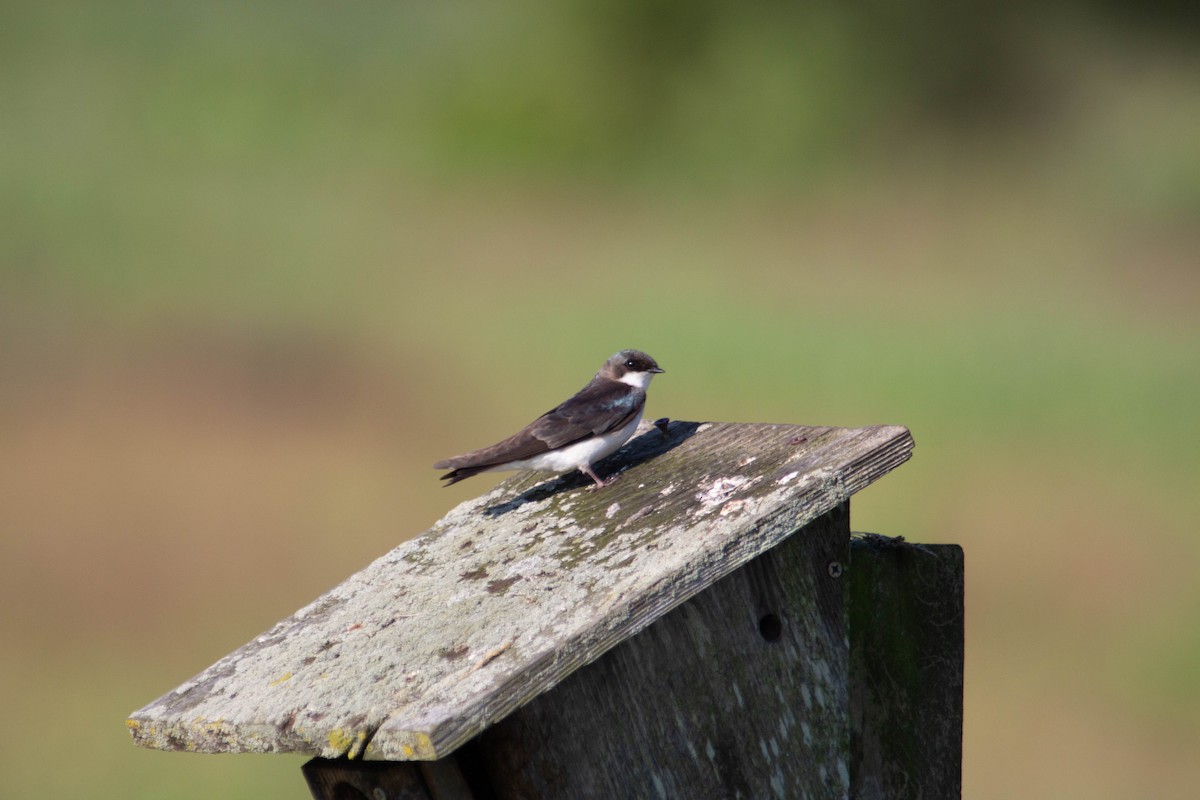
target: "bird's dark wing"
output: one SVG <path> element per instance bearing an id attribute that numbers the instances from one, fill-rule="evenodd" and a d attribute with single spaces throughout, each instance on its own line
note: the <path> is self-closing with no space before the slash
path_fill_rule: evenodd
<path id="1" fill-rule="evenodd" d="M 643 407 L 646 397 L 645 392 L 637 387 L 611 380 L 594 381 L 572 398 L 541 417 L 530 426 L 529 431 L 539 440 L 545 442 L 547 449 L 556 449 L 580 440 L 614 431 L 626 425 Z"/>
<path id="2" fill-rule="evenodd" d="M 521 431 L 495 445 L 438 462 L 434 468 L 464 469 L 476 467 L 485 468 L 527 458 L 624 427 L 638 412 L 645 402 L 645 391 L 613 380 L 593 380 L 576 395 L 543 415 Z"/>

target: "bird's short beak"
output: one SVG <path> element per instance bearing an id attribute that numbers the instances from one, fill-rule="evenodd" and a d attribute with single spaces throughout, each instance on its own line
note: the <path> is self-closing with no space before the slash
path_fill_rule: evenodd
<path id="1" fill-rule="evenodd" d="M 649 371 L 653 374 L 663 373 L 666 371 L 663 369 L 658 367 L 654 367 Z"/>

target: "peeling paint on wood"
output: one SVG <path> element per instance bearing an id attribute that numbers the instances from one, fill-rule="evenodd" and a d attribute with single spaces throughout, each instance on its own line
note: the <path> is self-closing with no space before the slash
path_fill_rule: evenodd
<path id="1" fill-rule="evenodd" d="M 826 512 L 910 457 L 913 442 L 906 428 L 888 426 L 853 429 L 754 424 L 670 422 L 665 435 L 652 426 L 600 467 L 605 474 L 621 471 L 620 481 L 599 492 L 586 491 L 587 480 L 572 474 L 553 479 L 523 474 L 454 509 L 423 535 L 399 546 L 323 596 L 176 689 L 131 715 L 128 725 L 136 744 L 160 749 L 205 752 L 294 752 L 329 757 L 428 761 L 442 756 Z"/>

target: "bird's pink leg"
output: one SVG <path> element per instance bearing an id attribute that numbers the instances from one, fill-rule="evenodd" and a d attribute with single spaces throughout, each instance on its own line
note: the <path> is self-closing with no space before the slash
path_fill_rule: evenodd
<path id="1" fill-rule="evenodd" d="M 601 479 L 594 471 L 590 465 L 584 464 L 579 467 L 580 471 L 592 479 L 596 485 L 590 488 L 590 491 L 595 491 L 603 488 L 609 485 L 616 480 L 616 475 L 606 481 Z"/>

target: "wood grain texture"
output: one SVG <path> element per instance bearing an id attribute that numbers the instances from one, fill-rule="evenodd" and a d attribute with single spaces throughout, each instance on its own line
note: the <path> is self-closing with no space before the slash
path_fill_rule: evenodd
<path id="1" fill-rule="evenodd" d="M 403 762 L 313 758 L 302 766 L 302 771 L 314 800 L 472 800 L 482 800 L 482 796 L 474 794 L 454 754 L 434 761 Z"/>
<path id="2" fill-rule="evenodd" d="M 363 800 L 379 798 L 390 800 L 443 800 L 430 791 L 422 777 L 419 766 L 414 763 L 397 764 L 397 763 L 315 759 L 303 765 L 302 769 L 304 777 L 314 800 Z"/>
<path id="3" fill-rule="evenodd" d="M 851 545 L 851 564 L 847 576 L 847 601 L 850 626 L 850 710 L 852 721 L 851 773 L 855 800 L 944 800 L 961 796 L 964 651 L 964 570 L 962 549 L 956 545 L 919 545 L 879 536 L 856 534 Z"/>
<path id="4" fill-rule="evenodd" d="M 483 733 L 478 742 L 496 800 L 582 800 L 622 797 L 704 800 L 781 797 L 842 798 L 849 793 L 848 649 L 842 573 L 849 547 L 848 504 L 844 504 L 677 608 Z"/>
<path id="5" fill-rule="evenodd" d="M 851 429 L 754 424 L 672 422 L 666 435 L 651 427 L 601 466 L 605 474 L 622 471 L 621 481 L 599 492 L 584 491 L 587 479 L 575 474 L 547 480 L 542 476 L 518 475 L 483 496 L 459 505 L 422 536 L 406 542 L 196 677 L 131 715 L 127 723 L 137 745 L 204 752 L 295 752 L 330 757 L 424 761 L 439 758 L 812 521 L 909 458 L 914 444 L 906 428 L 890 426 Z"/>

